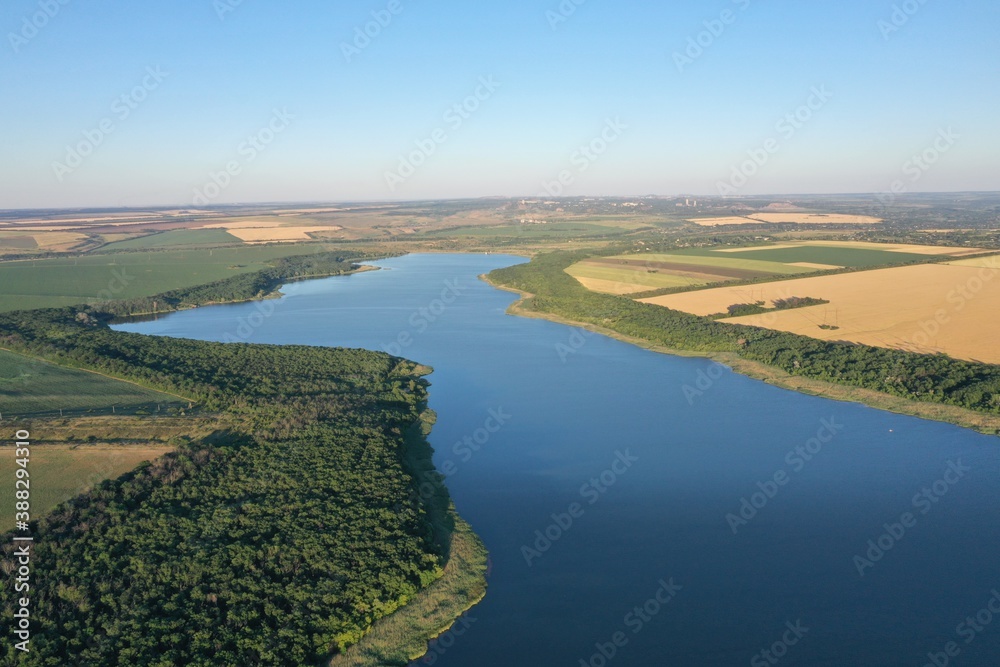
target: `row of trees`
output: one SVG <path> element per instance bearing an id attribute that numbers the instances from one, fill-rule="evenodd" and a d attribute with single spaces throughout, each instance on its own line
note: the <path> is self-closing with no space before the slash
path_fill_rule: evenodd
<path id="1" fill-rule="evenodd" d="M 171 312 L 180 309 L 209 304 L 241 302 L 261 298 L 271 293 L 283 284 L 297 279 L 342 275 L 359 269 L 358 262 L 387 256 L 387 253 L 374 254 L 362 251 L 349 252 L 329 252 L 275 259 L 269 267 L 255 272 L 245 273 L 203 285 L 175 290 L 153 296 L 111 301 L 91 307 L 119 318 L 132 316 Z"/>
<path id="2" fill-rule="evenodd" d="M 842 342 L 828 342 L 789 333 L 731 324 L 635 301 L 631 298 L 601 294 L 587 290 L 563 270 L 593 254 L 585 252 L 555 252 L 538 256 L 530 263 L 495 271 L 490 274 L 491 281 L 536 295 L 525 303 L 525 308 L 559 315 L 570 320 L 594 324 L 673 349 L 706 352 L 733 352 L 745 358 L 777 367 L 791 374 L 882 392 L 914 400 L 952 405 L 987 413 L 1000 414 L 1000 366 L 958 360 L 942 355 L 929 355 Z"/>

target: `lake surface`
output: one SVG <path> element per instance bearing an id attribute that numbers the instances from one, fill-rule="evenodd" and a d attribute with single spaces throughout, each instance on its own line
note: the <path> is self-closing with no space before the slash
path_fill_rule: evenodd
<path id="1" fill-rule="evenodd" d="M 705 360 L 670 357 L 549 322 L 505 315 L 515 296 L 478 282 L 477 275 L 525 260 L 499 255 L 417 255 L 377 262 L 386 270 L 287 285 L 278 301 L 197 309 L 117 329 L 199 339 L 357 347 L 384 350 L 433 366 L 431 406 L 440 417 L 430 439 L 460 513 L 470 521 L 493 554 L 489 596 L 420 663 L 450 667 L 740 665 L 939 665 L 1000 665 L 1000 439 L 949 426 L 785 391 L 719 368 Z"/>

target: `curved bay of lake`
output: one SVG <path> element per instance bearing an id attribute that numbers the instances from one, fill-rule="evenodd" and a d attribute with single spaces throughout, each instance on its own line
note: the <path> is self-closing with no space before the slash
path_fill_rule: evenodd
<path id="1" fill-rule="evenodd" d="M 493 557 L 489 594 L 420 663 L 450 667 L 730 665 L 926 665 L 952 651 L 951 665 L 1000 665 L 1000 616 L 988 608 L 1000 609 L 1000 441 L 961 428 L 789 392 L 718 368 L 706 360 L 666 356 L 555 323 L 504 314 L 516 297 L 480 282 L 478 275 L 525 260 L 503 255 L 413 255 L 376 262 L 382 271 L 290 284 L 276 301 L 196 309 L 116 329 L 198 339 L 382 349 L 433 367 L 430 404 L 439 417 L 430 439 L 459 511 L 483 538 Z"/>

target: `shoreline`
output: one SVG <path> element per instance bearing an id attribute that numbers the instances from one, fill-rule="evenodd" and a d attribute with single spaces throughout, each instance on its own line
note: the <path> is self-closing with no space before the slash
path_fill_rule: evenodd
<path id="1" fill-rule="evenodd" d="M 479 278 L 496 289 L 516 294 L 521 297 L 506 310 L 509 315 L 545 320 L 593 332 L 658 353 L 687 358 L 702 358 L 720 363 L 736 373 L 784 389 L 837 401 L 854 403 L 897 414 L 950 424 L 988 435 L 1000 436 L 1000 416 L 989 415 L 964 408 L 936 403 L 923 403 L 868 389 L 853 387 L 791 375 L 780 369 L 758 362 L 744 359 L 733 353 L 709 353 L 667 348 L 599 326 L 570 320 L 554 314 L 524 309 L 523 302 L 535 295 L 517 289 L 495 283 L 484 273 Z"/>
<path id="2" fill-rule="evenodd" d="M 382 270 L 380 267 L 368 265 L 359 265 L 358 269 L 336 274 L 323 274 L 291 277 L 286 279 L 265 294 L 245 299 L 211 302 L 183 306 L 172 310 L 142 313 L 135 313 L 116 318 L 109 323 L 113 325 L 137 323 L 149 321 L 154 321 L 160 317 L 210 306 L 238 305 L 282 298 L 284 294 L 280 290 L 287 285 L 297 282 L 355 275 L 366 272 Z"/>

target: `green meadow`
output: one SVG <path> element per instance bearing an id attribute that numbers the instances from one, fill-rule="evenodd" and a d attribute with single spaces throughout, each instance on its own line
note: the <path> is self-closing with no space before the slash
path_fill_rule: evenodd
<path id="1" fill-rule="evenodd" d="M 177 397 L 146 389 L 142 387 L 88 372 L 63 367 L 0 350 L 0 413 L 5 423 L 13 417 L 58 416 L 61 409 L 65 415 L 78 414 L 102 414 L 114 412 L 124 414 L 134 413 L 139 410 L 154 412 L 157 406 L 175 405 L 181 402 Z"/>
<path id="2" fill-rule="evenodd" d="M 100 249 L 101 252 L 124 250 L 129 250 L 195 246 L 212 246 L 232 244 L 241 244 L 242 240 L 221 229 L 196 229 L 192 230 L 183 229 L 159 233 L 109 244 Z"/>
<path id="3" fill-rule="evenodd" d="M 8 262 L 0 264 L 0 312 L 16 310 L 76 305 L 94 299 L 125 299 L 149 296 L 172 290 L 193 287 L 266 268 L 269 262 L 278 258 L 315 252 L 323 246 L 316 245 L 288 244 L 271 246 L 253 246 L 207 249 L 200 248 L 96 254 L 76 257 Z"/>

